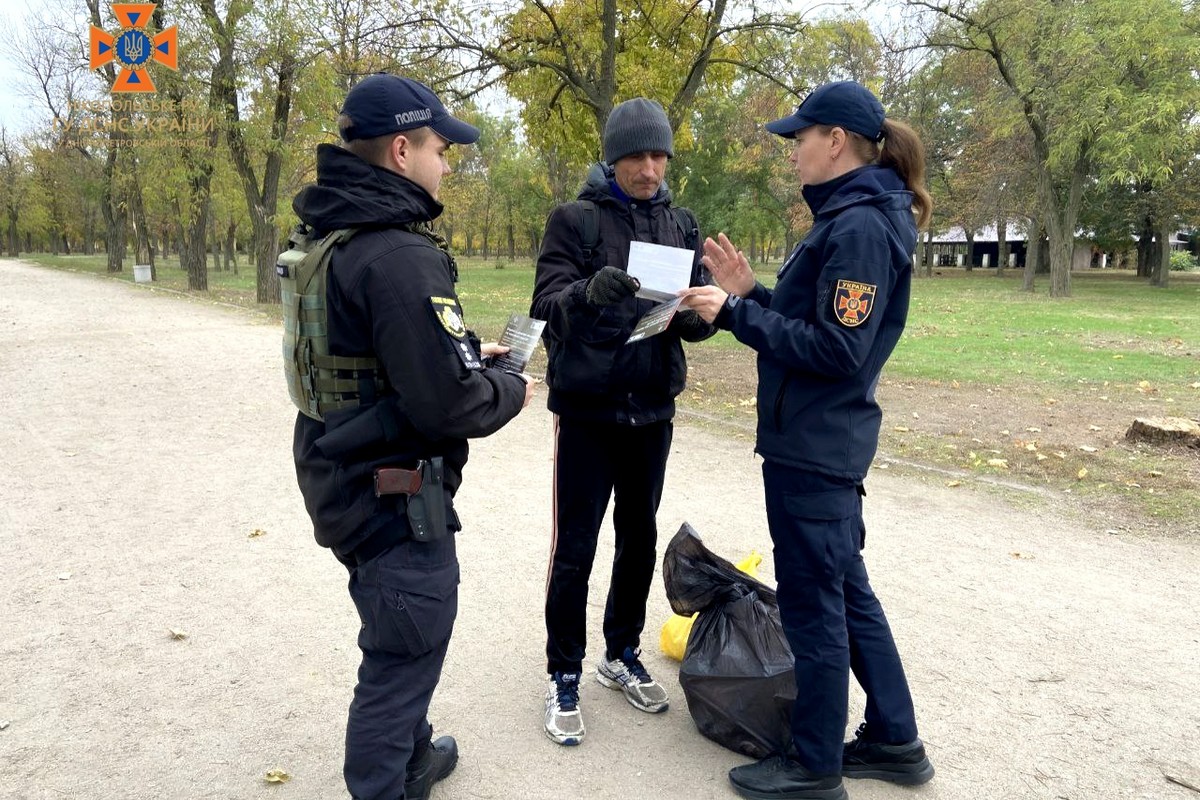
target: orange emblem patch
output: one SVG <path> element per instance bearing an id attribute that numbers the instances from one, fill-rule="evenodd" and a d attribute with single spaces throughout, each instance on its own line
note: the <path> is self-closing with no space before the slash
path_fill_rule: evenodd
<path id="1" fill-rule="evenodd" d="M 873 307 L 876 290 L 876 285 L 865 284 L 847 280 L 838 280 L 833 299 L 835 317 L 842 324 L 848 327 L 855 327 L 861 325 L 868 317 Z"/>

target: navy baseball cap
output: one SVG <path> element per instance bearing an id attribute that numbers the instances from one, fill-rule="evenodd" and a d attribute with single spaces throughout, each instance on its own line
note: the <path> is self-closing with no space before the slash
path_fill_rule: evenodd
<path id="1" fill-rule="evenodd" d="M 429 127 L 444 139 L 456 144 L 472 144 L 479 138 L 480 132 L 477 128 L 453 117 L 431 89 L 422 82 L 385 73 L 378 73 L 365 78 L 351 88 L 344 101 L 342 113 L 350 117 L 353 124 L 340 132 L 344 141 L 368 139 L 422 127 Z"/>
<path id="2" fill-rule="evenodd" d="M 881 103 L 870 90 L 855 81 L 841 81 L 821 85 L 811 92 L 790 116 L 765 124 L 765 128 L 770 132 L 786 138 L 794 138 L 797 132 L 813 125 L 838 126 L 862 135 L 868 139 L 877 142 L 882 140 L 885 114 Z"/>

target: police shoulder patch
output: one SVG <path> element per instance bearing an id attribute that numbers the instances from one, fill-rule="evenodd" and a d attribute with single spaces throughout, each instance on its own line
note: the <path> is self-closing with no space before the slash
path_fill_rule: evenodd
<path id="1" fill-rule="evenodd" d="M 866 284 L 843 279 L 838 279 L 833 297 L 833 312 L 838 322 L 847 327 L 856 327 L 862 324 L 872 312 L 877 286 L 872 284 Z"/>
<path id="2" fill-rule="evenodd" d="M 461 310 L 456 299 L 436 296 L 431 296 L 429 300 L 436 318 L 446 332 L 457 340 L 466 337 L 466 328 L 462 317 Z"/>
<path id="3" fill-rule="evenodd" d="M 452 348 L 468 369 L 476 370 L 484 368 L 481 359 L 467 336 L 467 331 L 457 299 L 437 296 L 431 296 L 429 300 L 433 314 L 444 331 L 451 339 Z"/>

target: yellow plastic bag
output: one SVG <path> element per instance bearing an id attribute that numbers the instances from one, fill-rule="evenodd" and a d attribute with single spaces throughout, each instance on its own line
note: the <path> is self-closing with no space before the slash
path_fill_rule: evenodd
<path id="1" fill-rule="evenodd" d="M 689 617 L 676 614 L 672 614 L 662 627 L 660 637 L 660 646 L 664 654 L 677 661 L 682 661 L 691 629 L 698 614 L 694 614 Z M 762 556 L 753 550 L 748 556 L 736 565 L 737 569 L 750 576 L 757 579 L 757 569 L 762 560 Z"/>

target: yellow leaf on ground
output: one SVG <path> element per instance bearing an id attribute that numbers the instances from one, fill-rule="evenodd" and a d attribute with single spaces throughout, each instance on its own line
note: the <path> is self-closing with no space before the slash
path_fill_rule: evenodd
<path id="1" fill-rule="evenodd" d="M 1102 430 L 1102 428 L 1098 426 L 1094 425 L 1089 425 L 1088 427 L 1090 431 L 1095 431 L 1097 432 Z"/>
<path id="2" fill-rule="evenodd" d="M 998 458 L 987 459 L 987 465 L 992 467 L 1008 469 L 1008 464 L 1006 459 Z"/>
<path id="3" fill-rule="evenodd" d="M 184 631 L 170 628 L 168 628 L 169 638 L 176 640 L 184 640 L 188 638 L 188 634 Z"/>
<path id="4" fill-rule="evenodd" d="M 276 768 L 267 772 L 265 776 L 265 780 L 270 783 L 285 783 L 291 780 L 291 776 L 283 770 Z"/>
<path id="5" fill-rule="evenodd" d="M 1158 470 L 1151 470 L 1147 473 L 1149 477 L 1161 477 L 1164 473 Z"/>
<path id="6" fill-rule="evenodd" d="M 1027 433 L 1028 432 L 1035 433 L 1040 433 L 1041 431 L 1042 430 L 1038 427 L 1030 427 L 1026 428 Z"/>
<path id="7" fill-rule="evenodd" d="M 1029 442 L 1024 445 L 1026 450 L 1032 452 L 1036 452 L 1038 448 L 1037 449 L 1037 444 L 1033 442 Z"/>
<path id="8" fill-rule="evenodd" d="M 1081 468 L 1077 474 L 1077 478 L 1081 480 L 1085 478 L 1088 474 L 1088 470 L 1085 468 Z"/>
<path id="9" fill-rule="evenodd" d="M 957 480 L 952 480 L 945 483 L 946 487 L 957 487 L 961 485 L 961 481 Z"/>
<path id="10" fill-rule="evenodd" d="M 1095 453 L 1099 450 L 1095 447 L 1087 445 L 1081 445 L 1077 448 L 1084 452 L 1091 453 Z"/>
<path id="11" fill-rule="evenodd" d="M 266 531 L 259 529 L 255 529 L 248 534 L 248 538 L 255 538 L 260 537 L 266 534 Z"/>
<path id="12" fill-rule="evenodd" d="M 1037 453 L 1035 458 L 1039 461 L 1041 461 L 1045 460 L 1049 457 L 1041 453 Z"/>
<path id="13" fill-rule="evenodd" d="M 1113 356 L 1114 361 L 1115 360 L 1119 360 L 1124 358 L 1124 356 L 1120 354 L 1117 354 Z"/>
<path id="14" fill-rule="evenodd" d="M 910 432 L 909 427 L 897 425 L 892 429 L 896 432 Z"/>

